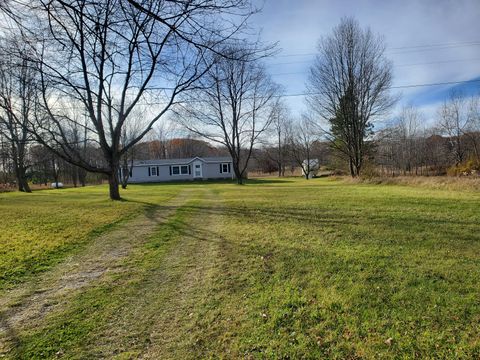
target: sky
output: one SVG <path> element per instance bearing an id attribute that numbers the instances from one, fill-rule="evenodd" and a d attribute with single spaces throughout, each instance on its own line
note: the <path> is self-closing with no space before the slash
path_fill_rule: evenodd
<path id="1" fill-rule="evenodd" d="M 373 32 L 383 36 L 387 45 L 386 57 L 393 62 L 394 87 L 445 82 L 452 82 L 470 80 L 480 80 L 480 0 L 405 0 L 401 1 L 355 0 L 268 0 L 264 2 L 260 0 L 256 3 L 264 9 L 251 19 L 251 25 L 257 29 L 261 29 L 261 39 L 268 43 L 277 42 L 281 50 L 278 55 L 266 61 L 268 70 L 275 81 L 284 86 L 286 94 L 304 93 L 308 70 L 314 59 L 319 38 L 329 35 L 343 16 L 355 17 L 362 27 L 370 27 Z M 427 122 L 433 122 L 438 107 L 448 95 L 452 88 L 463 90 L 466 95 L 480 94 L 480 82 L 475 82 L 437 86 L 424 86 L 392 89 L 392 93 L 401 95 L 400 99 L 390 116 L 394 116 L 403 105 L 416 105 L 423 113 Z M 294 116 L 299 116 L 306 108 L 303 96 L 290 96 L 285 98 Z"/>

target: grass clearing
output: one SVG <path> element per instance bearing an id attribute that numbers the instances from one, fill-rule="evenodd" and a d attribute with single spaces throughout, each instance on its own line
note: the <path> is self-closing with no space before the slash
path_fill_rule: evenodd
<path id="1" fill-rule="evenodd" d="M 163 223 L 109 271 L 78 292 L 38 322 L 17 329 L 18 345 L 5 355 L 14 358 L 93 358 L 268 358 L 480 358 L 480 251 L 479 212 L 480 196 L 477 192 L 394 185 L 355 184 L 329 180 L 271 179 L 250 182 L 244 186 L 222 183 L 132 186 L 127 196 L 139 202 L 159 204 L 180 191 L 186 191 L 185 199 Z M 127 204 L 135 211 L 146 211 L 145 206 Z"/>
<path id="2" fill-rule="evenodd" d="M 174 245 L 192 212 L 188 207 L 180 205 L 158 229 L 142 244 L 134 249 L 129 256 L 115 266 L 121 271 L 110 271 L 99 282 L 79 293 L 60 311 L 47 316 L 44 327 L 34 327 L 24 332 L 15 350 L 15 357 L 29 359 L 39 356 L 49 358 L 65 353 L 71 358 L 101 358 L 120 354 L 127 358 L 138 354 L 148 344 L 146 340 L 151 330 L 150 326 L 160 305 L 165 303 L 164 297 L 169 297 L 170 293 L 156 292 L 158 268 L 170 248 Z M 196 200 L 190 199 L 188 203 L 193 204 Z"/>
<path id="3" fill-rule="evenodd" d="M 148 186 L 136 191 L 134 198 L 129 198 L 130 190 L 125 191 L 125 197 L 132 201 L 114 202 L 107 199 L 103 185 L 83 188 L 39 191 L 29 194 L 14 192 L 0 194 L 0 215 L 2 220 L 0 224 L 0 292 L 5 289 L 25 280 L 28 276 L 44 271 L 65 258 L 68 254 L 82 246 L 91 239 L 110 229 L 115 224 L 137 215 L 149 205 L 161 203 L 172 197 L 179 191 L 179 187 L 171 186 L 156 189 L 155 194 L 152 196 Z"/>
<path id="4" fill-rule="evenodd" d="M 480 199 L 477 193 L 465 193 L 396 186 L 352 185 L 326 180 L 303 183 L 295 182 L 251 187 L 246 195 L 240 188 L 224 192 L 227 211 L 223 215 L 231 259 L 225 262 L 225 271 L 235 277 L 224 289 L 235 289 L 226 303 L 245 305 L 231 307 L 232 314 L 225 314 L 226 319 L 243 317 L 229 342 L 228 348 L 235 348 L 237 357 L 246 354 L 256 357 L 325 357 L 329 358 L 420 357 L 472 358 L 480 355 L 480 287 L 476 279 L 480 278 L 480 244 L 478 204 Z"/>

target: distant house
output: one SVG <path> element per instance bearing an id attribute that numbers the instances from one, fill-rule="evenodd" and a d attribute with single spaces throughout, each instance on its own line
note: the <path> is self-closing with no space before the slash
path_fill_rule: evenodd
<path id="1" fill-rule="evenodd" d="M 302 163 L 302 175 L 310 179 L 316 176 L 320 168 L 320 163 L 318 159 L 311 159 L 309 160 L 304 160 Z M 307 175 L 307 171 L 308 173 L 309 171 L 308 176 Z"/>
<path id="2" fill-rule="evenodd" d="M 174 159 L 148 160 L 134 161 L 129 176 L 128 183 L 134 183 L 162 182 L 173 181 L 192 180 L 215 179 L 233 179 L 234 175 L 231 157 L 193 157 L 195 158 Z"/>

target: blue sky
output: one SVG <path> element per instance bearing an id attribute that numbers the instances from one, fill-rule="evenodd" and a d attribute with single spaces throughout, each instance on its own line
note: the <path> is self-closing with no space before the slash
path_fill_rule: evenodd
<path id="1" fill-rule="evenodd" d="M 386 56 L 394 63 L 394 86 L 470 80 L 480 80 L 480 0 L 435 1 L 431 0 L 382 1 L 366 0 L 351 1 L 303 0 L 292 1 L 284 0 L 257 1 L 263 5 L 263 11 L 252 18 L 251 25 L 256 28 L 260 28 L 262 39 L 268 42 L 278 41 L 282 51 L 275 57 L 267 61 L 268 69 L 275 81 L 283 85 L 288 94 L 303 93 L 309 67 L 314 58 L 318 39 L 322 36 L 327 36 L 343 16 L 353 16 L 359 21 L 362 27 L 368 26 L 375 32 L 384 36 L 387 46 Z M 480 94 L 480 82 L 461 85 L 452 85 L 408 88 L 392 90 L 401 94 L 401 100 L 392 114 L 404 104 L 413 104 L 421 108 L 428 121 L 432 121 L 438 106 L 448 94 L 451 88 L 463 89 L 468 94 Z M 300 115 L 305 109 L 303 96 L 286 98 L 294 115 Z"/>

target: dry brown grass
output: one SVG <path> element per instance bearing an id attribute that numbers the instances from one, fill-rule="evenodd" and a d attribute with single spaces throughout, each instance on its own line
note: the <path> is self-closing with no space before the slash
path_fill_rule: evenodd
<path id="1" fill-rule="evenodd" d="M 347 176 L 337 177 L 336 178 L 342 181 L 354 183 L 376 184 L 391 185 L 400 185 L 425 187 L 435 189 L 457 190 L 476 191 L 480 190 L 480 177 L 461 177 L 439 176 L 433 176 L 429 177 L 423 176 L 409 176 L 387 177 L 357 178 L 355 179 Z"/>

